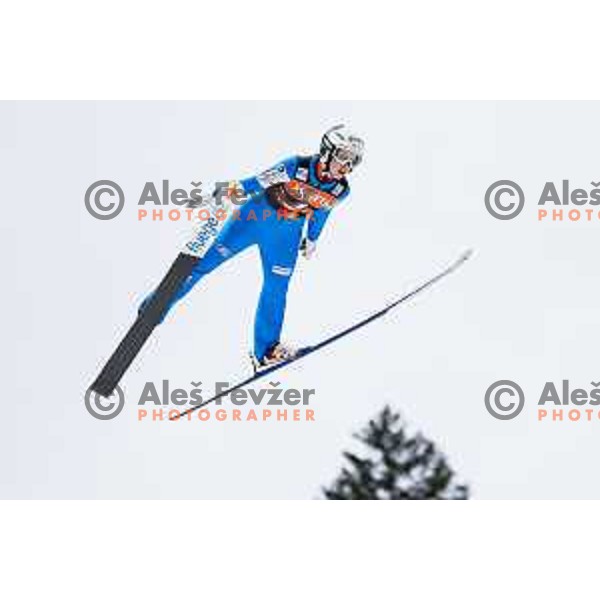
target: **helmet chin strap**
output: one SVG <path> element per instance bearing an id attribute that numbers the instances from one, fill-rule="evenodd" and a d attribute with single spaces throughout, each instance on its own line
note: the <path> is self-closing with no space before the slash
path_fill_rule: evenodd
<path id="1" fill-rule="evenodd" d="M 322 171 L 318 171 L 318 175 L 323 175 L 327 179 L 331 180 L 335 180 L 340 179 L 332 176 L 331 171 L 331 163 L 334 157 L 331 152 L 328 157 L 324 161 L 322 156 L 317 165 L 322 166 Z M 350 168 L 346 170 L 346 174 L 351 173 L 352 169 Z"/>
<path id="2" fill-rule="evenodd" d="M 318 176 L 324 175 L 326 178 L 331 179 L 330 171 L 330 167 L 332 158 L 332 153 L 330 152 L 328 157 L 326 157 L 324 161 L 322 156 L 318 161 Z"/>

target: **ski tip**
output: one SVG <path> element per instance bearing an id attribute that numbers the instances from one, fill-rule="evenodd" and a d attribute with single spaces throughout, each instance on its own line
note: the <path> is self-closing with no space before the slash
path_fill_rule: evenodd
<path id="1" fill-rule="evenodd" d="M 467 261 L 469 259 L 474 255 L 474 249 L 472 248 L 468 248 L 467 250 L 463 251 L 463 252 L 454 264 L 454 266 L 458 266 L 463 263 Z"/>
<path id="2" fill-rule="evenodd" d="M 466 260 L 470 258 L 474 254 L 474 250 L 473 248 L 469 248 L 463 252 L 462 256 L 463 260 Z"/>

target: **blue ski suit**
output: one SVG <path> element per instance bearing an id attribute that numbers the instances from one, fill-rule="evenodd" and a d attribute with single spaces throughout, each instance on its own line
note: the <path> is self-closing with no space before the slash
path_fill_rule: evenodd
<path id="1" fill-rule="evenodd" d="M 256 244 L 259 248 L 263 271 L 263 283 L 255 319 L 254 334 L 254 350 L 256 358 L 261 360 L 275 343 L 279 341 L 284 317 L 288 287 L 295 267 L 305 224 L 308 220 L 307 238 L 313 242 L 317 240 L 323 229 L 332 208 L 350 193 L 347 179 L 335 180 L 319 179 L 317 172 L 319 155 L 307 157 L 296 156 L 289 158 L 256 176 L 241 180 L 242 189 L 250 198 L 230 215 L 210 248 L 178 291 L 170 306 L 185 296 L 203 277 L 246 248 Z"/>

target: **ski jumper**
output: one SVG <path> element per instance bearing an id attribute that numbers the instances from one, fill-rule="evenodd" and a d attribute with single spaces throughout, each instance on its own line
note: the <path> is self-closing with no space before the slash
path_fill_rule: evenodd
<path id="1" fill-rule="evenodd" d="M 222 229 L 205 255 L 198 263 L 191 275 L 182 285 L 169 307 L 182 298 L 206 275 L 243 250 L 253 245 L 259 248 L 263 272 L 263 283 L 256 313 L 254 329 L 254 352 L 257 359 L 261 360 L 275 343 L 279 342 L 285 312 L 287 291 L 296 263 L 305 223 L 308 222 L 307 237 L 310 241 L 317 241 L 333 207 L 350 193 L 347 179 L 336 180 L 320 179 L 317 172 L 319 155 L 307 157 L 293 156 L 256 176 L 241 180 L 242 188 L 249 199 L 229 216 Z"/>

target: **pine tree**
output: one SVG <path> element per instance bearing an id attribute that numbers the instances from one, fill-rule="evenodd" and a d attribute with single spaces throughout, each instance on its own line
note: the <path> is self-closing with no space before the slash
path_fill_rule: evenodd
<path id="1" fill-rule="evenodd" d="M 352 436 L 367 446 L 368 456 L 362 457 L 350 452 L 342 453 L 348 464 L 343 467 L 341 473 L 329 488 L 322 488 L 326 499 L 384 500 L 441 499 L 467 499 L 469 494 L 468 486 L 455 483 L 455 474 L 448 464 L 445 456 L 436 448 L 434 444 L 419 433 L 413 436 L 408 434 L 401 415 L 393 412 L 388 405 L 359 433 Z"/>

